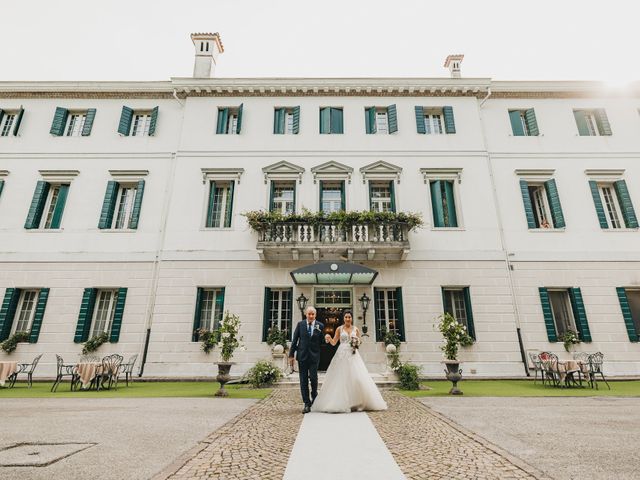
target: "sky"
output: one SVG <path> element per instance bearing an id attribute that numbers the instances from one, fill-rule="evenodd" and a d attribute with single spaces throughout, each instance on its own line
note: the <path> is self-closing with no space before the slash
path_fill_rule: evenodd
<path id="1" fill-rule="evenodd" d="M 142 0 L 34 0 L 4 1 L 1 7 L 0 81 L 87 80 L 160 80 L 192 76 L 194 48 L 189 36 L 192 32 L 219 32 L 225 49 L 218 62 L 215 77 L 448 77 L 443 64 L 447 54 L 463 53 L 462 76 L 500 80 L 601 80 L 617 88 L 640 79 L 638 23 L 640 8 L 633 0 L 594 1 L 590 0 L 438 0 L 208 0 L 156 1 Z"/>

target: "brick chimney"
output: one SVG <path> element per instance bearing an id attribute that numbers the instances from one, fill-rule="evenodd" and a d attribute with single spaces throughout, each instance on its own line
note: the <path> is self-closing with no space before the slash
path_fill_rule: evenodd
<path id="1" fill-rule="evenodd" d="M 218 55 L 224 52 L 219 33 L 192 33 L 191 36 L 195 49 L 195 58 L 193 78 L 209 78 L 214 76 Z"/>
<path id="2" fill-rule="evenodd" d="M 444 67 L 449 69 L 451 78 L 461 78 L 461 71 L 460 66 L 463 59 L 464 55 L 460 54 L 448 55 L 445 61 Z"/>

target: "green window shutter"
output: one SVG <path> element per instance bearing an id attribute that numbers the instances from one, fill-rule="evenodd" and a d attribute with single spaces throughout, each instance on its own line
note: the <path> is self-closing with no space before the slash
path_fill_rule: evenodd
<path id="1" fill-rule="evenodd" d="M 534 215 L 533 210 L 531 199 L 528 187 L 528 182 L 522 179 L 518 182 L 520 183 L 521 194 L 522 196 L 527 223 L 529 229 L 533 229 L 537 228 Z"/>
<path id="2" fill-rule="evenodd" d="M 60 185 L 59 188 L 57 200 L 54 208 L 50 229 L 59 229 L 65 206 L 69 188 L 69 185 Z"/>
<path id="3" fill-rule="evenodd" d="M 373 197 L 373 188 L 372 183 L 373 182 L 369 181 L 369 191 L 370 207 L 370 211 L 373 211 L 373 204 L 374 206 Z"/>
<path id="4" fill-rule="evenodd" d="M 272 300 L 272 293 L 271 288 L 265 287 L 264 292 L 263 317 L 262 342 L 266 342 L 268 333 L 268 331 L 271 327 L 271 321 L 269 313 Z"/>
<path id="5" fill-rule="evenodd" d="M 133 208 L 129 222 L 129 229 L 137 229 L 139 221 L 141 206 L 143 198 L 145 186 L 145 180 L 139 180 L 137 183 L 136 193 Z"/>
<path id="6" fill-rule="evenodd" d="M 13 127 L 13 136 L 17 136 L 19 132 L 19 130 L 22 120 L 24 113 L 24 108 L 21 108 L 18 113 Z"/>
<path id="7" fill-rule="evenodd" d="M 224 227 L 229 228 L 231 227 L 232 217 L 233 204 L 234 192 L 234 187 L 235 181 L 230 181 L 229 188 L 227 198 L 227 202 L 224 223 Z"/>
<path id="8" fill-rule="evenodd" d="M 443 302 L 443 313 L 448 313 L 453 316 L 453 310 L 451 302 L 451 296 L 447 294 L 447 290 L 443 287 L 441 287 L 441 290 Z"/>
<path id="9" fill-rule="evenodd" d="M 471 300 L 470 295 L 470 290 L 468 286 L 463 289 L 463 293 L 465 301 L 465 307 L 467 319 L 468 327 L 467 325 L 468 334 L 475 340 L 477 339 L 475 329 L 472 310 Z"/>
<path id="10" fill-rule="evenodd" d="M 89 136 L 91 133 L 92 127 L 96 114 L 96 109 L 88 109 L 86 113 L 86 116 L 84 124 L 82 130 L 81 135 L 84 136 Z"/>
<path id="11" fill-rule="evenodd" d="M 424 108 L 421 106 L 415 106 L 415 112 L 417 131 L 418 134 L 426 134 L 425 122 L 424 115 Z"/>
<path id="12" fill-rule="evenodd" d="M 35 311 L 31 329 L 29 339 L 29 343 L 37 343 L 41 327 L 50 289 L 48 288 L 42 288 L 40 290 L 38 299 Z"/>
<path id="13" fill-rule="evenodd" d="M 621 208 L 626 228 L 638 228 L 638 223 L 637 219 L 625 180 L 620 180 L 613 183 Z"/>
<path id="14" fill-rule="evenodd" d="M 621 287 L 617 287 L 616 289 L 625 325 L 628 335 L 630 342 L 639 342 L 639 336 L 632 318 L 631 310 L 629 305 L 628 300 L 626 293 L 625 288 Z"/>
<path id="15" fill-rule="evenodd" d="M 397 112 L 396 105 L 392 104 L 387 107 L 388 126 L 388 130 L 390 134 L 392 133 L 396 133 L 398 130 Z"/>
<path id="16" fill-rule="evenodd" d="M 64 131 L 68 115 L 68 109 L 60 107 L 56 107 L 55 112 L 50 131 L 50 134 L 56 136 L 60 136 L 64 135 Z"/>
<path id="17" fill-rule="evenodd" d="M 389 182 L 390 195 L 391 203 L 391 211 L 395 213 L 396 213 L 395 189 L 395 183 L 393 180 Z"/>
<path id="18" fill-rule="evenodd" d="M 375 117 L 376 113 L 374 107 L 366 107 L 365 110 L 365 120 L 366 134 L 375 134 L 377 130 L 376 126 Z"/>
<path id="19" fill-rule="evenodd" d="M 405 334 L 404 315 L 403 300 L 402 291 L 402 287 L 396 287 L 396 296 L 397 316 L 399 335 L 401 341 L 406 341 Z"/>
<path id="20" fill-rule="evenodd" d="M 589 181 L 589 184 L 600 226 L 603 230 L 609 228 L 607 220 L 601 198 L 597 183 L 596 181 Z"/>
<path id="21" fill-rule="evenodd" d="M 274 123 L 273 134 L 285 134 L 285 108 L 276 108 L 274 111 Z"/>
<path id="22" fill-rule="evenodd" d="M 196 301 L 195 307 L 193 328 L 192 335 L 192 342 L 197 342 L 199 339 L 199 335 L 198 331 L 201 327 L 201 320 L 202 300 L 203 288 L 197 288 Z"/>
<path id="23" fill-rule="evenodd" d="M 453 191 L 454 187 L 452 181 L 443 181 L 442 184 L 444 188 L 444 191 L 446 203 L 447 220 L 446 225 L 448 227 L 458 227 L 457 220 L 454 193 Z"/>
<path id="24" fill-rule="evenodd" d="M 338 108 L 331 108 L 330 112 L 331 124 L 331 128 L 330 132 L 333 134 L 343 134 L 343 110 Z"/>
<path id="25" fill-rule="evenodd" d="M 95 303 L 97 293 L 97 289 L 93 288 L 86 288 L 85 287 L 77 324 L 74 339 L 74 343 L 81 343 L 88 340 Z"/>
<path id="26" fill-rule="evenodd" d="M 39 226 L 49 190 L 49 183 L 44 181 L 38 181 L 34 191 L 34 193 L 25 224 L 25 229 L 37 229 Z"/>
<path id="27" fill-rule="evenodd" d="M 563 214 L 555 179 L 550 179 L 544 183 L 548 201 L 549 202 L 554 228 L 565 228 L 565 220 Z"/>
<path id="28" fill-rule="evenodd" d="M 2 122 L 2 120 L 4 116 L 4 112 L 1 108 L 0 111 L 0 125 Z"/>
<path id="29" fill-rule="evenodd" d="M 573 111 L 578 131 L 580 136 L 590 136 L 589 130 L 585 116 L 585 112 L 581 110 L 575 110 Z"/>
<path id="30" fill-rule="evenodd" d="M 237 120 L 237 125 L 236 134 L 240 134 L 241 132 L 242 121 L 243 111 L 243 104 L 241 103 L 238 109 Z"/>
<path id="31" fill-rule="evenodd" d="M 443 106 L 443 112 L 445 128 L 445 132 L 448 134 L 456 134 L 455 122 L 454 118 L 453 107 L 449 106 Z"/>
<path id="32" fill-rule="evenodd" d="M 216 185 L 214 181 L 210 181 L 210 185 L 209 196 L 207 216 L 206 227 L 213 227 L 213 217 L 215 204 Z"/>
<path id="33" fill-rule="evenodd" d="M 129 136 L 131 130 L 131 126 L 134 113 L 133 109 L 126 106 L 122 107 L 121 115 L 118 127 L 118 133 L 125 136 Z"/>
<path id="34" fill-rule="evenodd" d="M 16 288 L 6 288 L 2 305 L 0 308 L 0 341 L 6 340 L 10 335 L 15 314 L 18 304 L 20 296 L 20 290 Z"/>
<path id="35" fill-rule="evenodd" d="M 272 180 L 271 179 L 270 186 L 269 202 L 269 206 L 268 208 L 270 212 L 273 212 L 275 207 L 274 205 L 275 189 L 276 183 Z"/>
<path id="36" fill-rule="evenodd" d="M 535 113 L 535 110 L 532 108 L 525 111 L 525 119 L 530 136 L 539 136 L 539 130 Z"/>
<path id="37" fill-rule="evenodd" d="M 580 288 L 571 288 L 569 290 L 571 302 L 574 312 L 576 324 L 579 331 L 580 339 L 584 342 L 591 342 L 592 340 L 588 323 L 586 313 Z"/>
<path id="38" fill-rule="evenodd" d="M 121 328 L 127 293 L 128 288 L 119 288 L 118 290 L 113 321 L 111 326 L 110 339 L 109 338 L 110 343 L 117 343 L 119 339 Z"/>
<path id="39" fill-rule="evenodd" d="M 114 181 L 108 181 L 98 226 L 99 229 L 110 229 L 117 200 L 118 187 L 118 183 Z"/>
<path id="40" fill-rule="evenodd" d="M 320 109 L 320 115 L 319 126 L 320 134 L 329 134 L 330 132 L 331 121 L 330 118 L 330 107 L 325 107 Z"/>
<path id="41" fill-rule="evenodd" d="M 218 111 L 217 125 L 216 134 L 228 134 L 227 128 L 229 108 L 219 108 Z"/>
<path id="42" fill-rule="evenodd" d="M 154 136 L 156 129 L 158 117 L 159 109 L 158 105 L 152 109 L 150 122 L 148 135 L 150 136 Z"/>
<path id="43" fill-rule="evenodd" d="M 442 181 L 438 180 L 430 182 L 432 206 L 433 215 L 434 227 L 444 227 L 444 213 L 442 199 Z"/>
<path id="44" fill-rule="evenodd" d="M 293 123 L 292 128 L 293 134 L 298 134 L 299 132 L 300 116 L 300 106 L 295 106 L 293 109 Z"/>
<path id="45" fill-rule="evenodd" d="M 294 179 L 293 186 L 293 213 L 297 212 L 296 211 L 296 201 L 297 185 Z"/>
<path id="46" fill-rule="evenodd" d="M 605 109 L 595 109 L 595 116 L 597 125 L 600 135 L 605 136 L 611 136 L 612 132 L 611 128 Z"/>
<path id="47" fill-rule="evenodd" d="M 0 196 L 1 196 L 4 186 L 4 180 L 0 180 Z"/>
<path id="48" fill-rule="evenodd" d="M 516 110 L 512 110 L 514 111 L 509 111 L 509 115 L 513 134 L 513 136 L 524 136 L 525 134 L 522 126 L 521 119 L 520 111 Z"/>
<path id="49" fill-rule="evenodd" d="M 379 309 L 375 306 L 380 305 L 384 305 L 384 300 L 383 296 L 384 292 L 374 287 L 374 300 L 373 304 L 374 306 L 375 328 L 375 341 L 378 342 L 384 341 L 382 337 L 381 332 L 383 325 L 383 320 L 380 316 Z"/>
<path id="50" fill-rule="evenodd" d="M 225 291 L 224 287 L 220 289 L 219 294 L 216 295 L 215 302 L 215 307 L 214 312 L 223 312 L 222 315 L 224 318 L 224 305 Z M 219 328 L 220 319 L 214 317 L 213 321 L 214 329 Z"/>
<path id="51" fill-rule="evenodd" d="M 545 324 L 547 334 L 549 342 L 558 342 L 557 333 L 554 321 L 550 303 L 547 289 L 540 286 L 539 292 Z"/>
<path id="52" fill-rule="evenodd" d="M 323 183 L 324 183 L 321 179 L 318 183 L 319 187 L 319 206 L 318 211 L 321 212 L 323 211 Z"/>
<path id="53" fill-rule="evenodd" d="M 341 195 L 341 209 L 342 211 L 346 211 L 346 198 L 345 185 L 345 181 L 341 181 L 340 183 Z"/>

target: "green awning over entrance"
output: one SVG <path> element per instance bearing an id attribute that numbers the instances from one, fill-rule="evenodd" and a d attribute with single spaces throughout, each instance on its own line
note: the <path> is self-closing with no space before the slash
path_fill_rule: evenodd
<path id="1" fill-rule="evenodd" d="M 315 284 L 336 285 L 340 284 L 347 285 L 368 285 L 372 284 L 379 272 L 369 268 L 355 263 L 337 262 L 320 262 L 303 267 L 290 272 L 295 284 L 306 284 L 310 285 Z"/>

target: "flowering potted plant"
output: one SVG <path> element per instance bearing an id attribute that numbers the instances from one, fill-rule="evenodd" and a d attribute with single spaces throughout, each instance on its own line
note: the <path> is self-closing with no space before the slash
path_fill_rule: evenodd
<path id="1" fill-rule="evenodd" d="M 559 336 L 559 340 L 563 342 L 564 347 L 567 352 L 570 352 L 570 349 L 573 345 L 581 343 L 581 341 L 578 335 L 574 330 L 568 330 Z"/>
<path id="2" fill-rule="evenodd" d="M 472 345 L 474 341 L 472 337 L 468 334 L 466 327 L 457 321 L 450 313 L 445 313 L 439 317 L 438 329 L 442 335 L 444 340 L 444 344 L 440 346 L 445 358 L 444 362 L 447 368 L 445 371 L 447 379 L 452 382 L 453 386 L 449 392 L 451 395 L 460 395 L 464 393 L 457 388 L 457 382 L 461 380 L 462 371 L 459 367 L 460 362 L 457 358 L 459 347 Z"/>
<path id="3" fill-rule="evenodd" d="M 202 350 L 208 354 L 216 345 L 220 350 L 220 354 L 221 362 L 217 362 L 218 368 L 218 374 L 216 379 L 220 384 L 220 388 L 215 394 L 215 396 L 229 396 L 224 386 L 230 379 L 229 371 L 233 364 L 230 360 L 237 348 L 244 349 L 242 342 L 243 338 L 238 336 L 241 323 L 238 316 L 227 311 L 224 316 L 218 328 L 212 331 L 203 330 L 199 331 L 202 342 Z"/>

